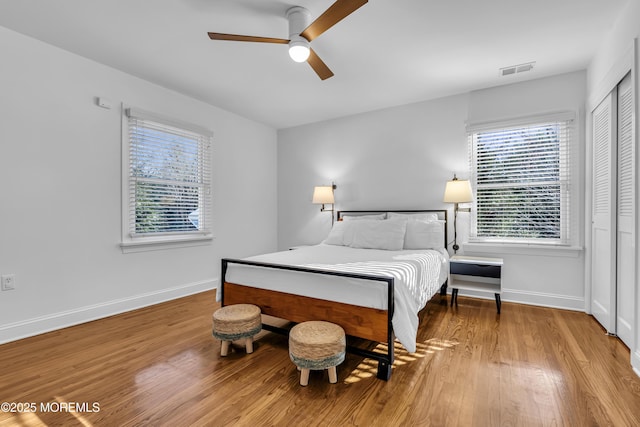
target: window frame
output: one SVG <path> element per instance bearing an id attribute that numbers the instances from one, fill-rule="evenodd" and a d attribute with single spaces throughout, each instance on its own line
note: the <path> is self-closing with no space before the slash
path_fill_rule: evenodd
<path id="1" fill-rule="evenodd" d="M 577 180 L 577 163 L 579 154 L 576 148 L 578 133 L 575 111 L 564 111 L 540 115 L 535 115 L 506 120 L 471 124 L 467 126 L 470 173 L 470 180 L 476 199 L 472 205 L 470 218 L 471 222 L 469 238 L 469 244 L 473 246 L 489 244 L 505 246 L 549 247 L 568 248 L 574 246 L 578 238 L 578 214 L 576 208 L 580 201 L 576 191 L 579 184 Z M 477 151 L 475 143 L 475 136 L 480 133 L 505 131 L 511 129 L 541 126 L 553 123 L 561 123 L 566 129 L 565 140 L 559 142 L 565 146 L 560 148 L 561 164 L 560 176 L 557 182 L 560 186 L 560 238 L 528 238 L 493 236 L 477 236 L 478 222 L 477 194 L 478 189 L 477 158 Z M 518 183 L 513 183 L 512 187 L 518 187 Z"/>
<path id="2" fill-rule="evenodd" d="M 122 232 L 120 245 L 124 253 L 209 244 L 213 238 L 213 164 L 213 132 L 206 128 L 151 112 L 122 104 L 121 109 L 122 129 L 121 170 L 122 174 L 121 201 L 121 228 Z M 132 191 L 136 187 L 130 186 L 130 160 L 131 148 L 129 126 L 130 116 L 140 119 L 157 123 L 164 126 L 177 128 L 201 136 L 207 146 L 200 147 L 198 160 L 207 164 L 204 173 L 205 188 L 208 188 L 208 194 L 202 195 L 203 199 L 198 204 L 199 208 L 204 207 L 202 214 L 206 228 L 202 230 L 167 232 L 137 233 L 131 228 L 132 203 L 129 201 L 136 198 Z M 208 156 L 207 160 L 199 156 Z"/>

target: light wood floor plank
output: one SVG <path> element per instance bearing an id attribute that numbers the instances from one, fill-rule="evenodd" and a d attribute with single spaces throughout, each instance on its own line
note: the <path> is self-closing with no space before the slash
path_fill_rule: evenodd
<path id="1" fill-rule="evenodd" d="M 234 345 L 228 357 L 219 357 L 220 343 L 211 337 L 211 315 L 217 307 L 214 291 L 200 294 L 0 346 L 0 401 L 56 405 L 72 402 L 99 404 L 99 412 L 37 411 L 33 413 L 0 412 L 0 426 L 245 426 L 280 425 L 328 426 L 339 425 L 372 426 L 640 426 L 640 381 L 629 365 L 629 350 L 616 338 L 606 336 L 595 320 L 583 313 L 504 303 L 501 316 L 496 314 L 494 301 L 459 297 L 457 308 L 436 296 L 420 314 L 417 352 L 409 355 L 398 343 L 391 381 L 376 380 L 376 363 L 350 354 L 338 368 L 338 384 L 329 384 L 326 371 L 312 371 L 308 387 L 299 386 L 299 373 L 288 357 L 287 338 L 263 331 L 256 340 L 254 354 L 246 355 L 242 345 Z"/>

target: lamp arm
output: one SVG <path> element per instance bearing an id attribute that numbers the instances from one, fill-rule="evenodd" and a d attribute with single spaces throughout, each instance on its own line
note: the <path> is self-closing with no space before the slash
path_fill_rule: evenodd
<path id="1" fill-rule="evenodd" d="M 321 207 L 320 211 L 323 212 L 327 211 L 331 212 L 332 218 L 332 227 L 333 225 L 335 220 L 334 217 L 334 204 L 330 204 L 332 205 L 332 208 L 331 209 L 327 209 L 325 206 L 325 204 L 322 204 Z"/>
<path id="2" fill-rule="evenodd" d="M 458 248 L 459 250 L 459 246 L 457 243 L 457 219 L 458 207 L 458 203 L 454 203 L 454 243 L 452 247 L 454 251 L 454 253 L 457 253 Z"/>

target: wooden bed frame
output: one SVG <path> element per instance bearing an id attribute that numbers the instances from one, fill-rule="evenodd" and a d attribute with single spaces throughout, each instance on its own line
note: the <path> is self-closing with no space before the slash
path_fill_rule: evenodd
<path id="1" fill-rule="evenodd" d="M 372 351 L 349 345 L 347 347 L 348 352 L 378 361 L 377 377 L 387 381 L 391 375 L 391 369 L 394 359 L 394 337 L 392 323 L 394 308 L 394 277 L 347 273 L 302 267 L 224 258 L 222 262 L 221 271 L 221 306 L 243 303 L 248 303 L 258 305 L 264 314 L 298 323 L 311 320 L 325 320 L 342 326 L 347 335 L 372 341 L 386 343 L 387 352 Z M 226 281 L 226 274 L 229 263 L 292 271 L 378 281 L 387 283 L 388 303 L 386 310 L 364 307 L 327 300 L 262 289 Z M 447 220 L 447 210 L 406 210 L 404 211 L 337 211 L 338 221 L 345 215 L 363 215 L 387 212 L 408 213 L 437 213 L 439 219 Z M 263 323 L 263 329 L 287 335 L 289 330 Z M 447 282 L 445 281 L 440 290 L 441 295 L 446 295 Z M 445 222 L 444 245 L 447 246 L 447 227 Z"/>

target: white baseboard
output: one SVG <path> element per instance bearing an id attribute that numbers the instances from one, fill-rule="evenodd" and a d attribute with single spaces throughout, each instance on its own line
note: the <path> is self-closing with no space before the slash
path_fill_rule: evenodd
<path id="1" fill-rule="evenodd" d="M 564 309 L 578 311 L 585 311 L 584 298 L 561 295 L 509 289 L 503 289 L 501 295 L 501 300 L 503 301 L 554 308 Z M 487 292 L 480 292 L 468 290 L 460 290 L 459 295 L 466 295 L 479 298 L 494 299 L 494 294 Z"/>
<path id="2" fill-rule="evenodd" d="M 188 284 L 107 302 L 83 307 L 0 326 L 0 344 L 18 340 L 24 338 L 107 317 L 194 294 L 218 288 L 219 278 Z"/>
<path id="3" fill-rule="evenodd" d="M 640 349 L 638 350 L 637 350 L 631 354 L 631 362 L 632 368 L 635 373 L 639 378 L 640 376 Z"/>

